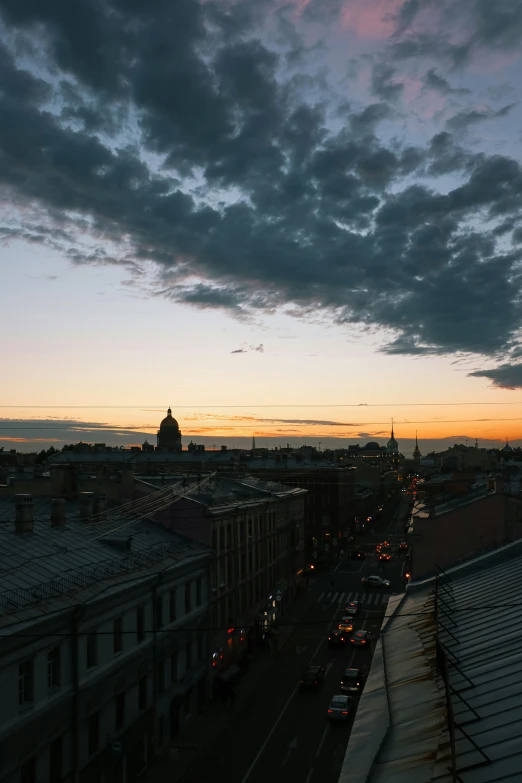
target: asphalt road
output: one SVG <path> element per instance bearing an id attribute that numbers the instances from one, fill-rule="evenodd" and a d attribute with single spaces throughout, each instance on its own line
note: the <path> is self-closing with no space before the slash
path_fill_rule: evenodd
<path id="1" fill-rule="evenodd" d="M 354 717 L 345 723 L 327 721 L 327 709 L 331 698 L 336 694 L 344 668 L 359 667 L 369 670 L 373 651 L 390 594 L 402 592 L 405 586 L 401 576 L 404 559 L 397 554 L 380 572 L 375 554 L 370 554 L 364 561 L 341 559 L 333 572 L 315 577 L 310 586 L 312 605 L 288 641 L 273 658 L 273 665 L 260 677 L 249 703 L 240 709 L 231 708 L 229 725 L 226 732 L 186 779 L 187 783 L 222 780 L 231 783 L 275 783 L 291 780 L 306 783 L 337 783 Z M 326 642 L 328 630 L 339 622 L 345 603 L 350 600 L 361 600 L 362 610 L 355 623 L 355 629 L 368 629 L 373 639 L 369 650 L 329 649 Z M 391 537 L 393 533 L 402 534 L 408 501 L 402 497 L 379 521 L 378 526 Z M 299 684 L 301 670 L 312 663 L 324 666 L 327 671 L 324 683 L 317 692 L 301 692 Z M 365 589 L 361 582 L 362 576 L 377 573 L 391 580 L 391 590 Z M 372 549 L 374 532 L 366 531 L 367 548 Z"/>

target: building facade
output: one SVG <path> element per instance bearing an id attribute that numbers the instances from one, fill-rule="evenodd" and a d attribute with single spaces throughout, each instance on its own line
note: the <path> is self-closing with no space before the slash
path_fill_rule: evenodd
<path id="1" fill-rule="evenodd" d="M 212 633 L 210 641 L 211 664 L 215 670 L 227 664 L 269 623 L 273 623 L 296 594 L 298 578 L 304 564 L 304 520 L 305 490 L 247 476 L 237 479 L 211 476 L 196 479 L 192 476 L 172 476 L 173 492 L 172 502 L 155 515 L 156 521 L 164 527 L 200 541 L 211 548 L 214 555 L 211 571 L 211 593 L 210 604 Z M 136 480 L 136 497 L 155 491 L 152 477 L 141 477 Z"/>
<path id="2" fill-rule="evenodd" d="M 54 783 L 58 781 L 76 783 L 133 783 L 160 749 L 173 744 L 183 722 L 206 697 L 208 682 L 209 565 L 211 557 L 209 549 L 137 518 L 121 536 L 122 516 L 82 515 L 78 504 L 21 496 L 0 499 L 1 515 L 14 521 L 0 526 L 1 551 L 9 551 L 17 569 L 4 567 L 0 597 L 0 624 L 3 636 L 0 649 L 0 681 L 3 687 L 0 709 L 0 783 Z"/>

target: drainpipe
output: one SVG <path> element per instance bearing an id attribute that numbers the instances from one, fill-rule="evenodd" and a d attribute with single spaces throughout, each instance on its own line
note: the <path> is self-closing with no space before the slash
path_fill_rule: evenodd
<path id="1" fill-rule="evenodd" d="M 157 633 L 158 627 L 157 606 L 156 600 L 157 598 L 157 589 L 161 582 L 161 574 L 158 574 L 153 586 L 153 631 L 152 672 L 153 692 L 152 696 L 153 724 L 153 753 L 156 758 L 159 753 L 157 735 L 157 705 L 158 693 L 157 670 Z"/>
<path id="2" fill-rule="evenodd" d="M 72 622 L 71 647 L 71 663 L 73 686 L 72 713 L 72 759 L 73 783 L 78 783 L 79 779 L 79 773 L 80 755 L 79 751 L 80 733 L 80 712 L 79 707 L 80 687 L 79 664 L 79 633 L 80 621 L 85 612 L 85 604 L 80 604 L 75 607 L 73 611 Z"/>

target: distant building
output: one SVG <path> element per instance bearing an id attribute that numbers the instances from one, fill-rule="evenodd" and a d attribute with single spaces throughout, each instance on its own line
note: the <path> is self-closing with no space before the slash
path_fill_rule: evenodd
<path id="1" fill-rule="evenodd" d="M 413 459 L 416 466 L 419 467 L 420 465 L 421 457 L 421 453 L 418 445 L 417 430 L 416 432 L 416 439 L 415 448 L 413 454 Z"/>
<path id="2" fill-rule="evenodd" d="M 163 451 L 182 452 L 182 447 L 181 434 L 178 423 L 172 416 L 171 408 L 169 407 L 167 412 L 167 416 L 163 419 L 160 425 L 160 428 L 157 433 L 157 445 L 158 449 Z"/>
<path id="3" fill-rule="evenodd" d="M 391 436 L 387 444 L 386 449 L 388 453 L 393 454 L 399 454 L 399 447 L 397 442 L 394 436 L 394 431 L 393 418 L 392 423 Z"/>

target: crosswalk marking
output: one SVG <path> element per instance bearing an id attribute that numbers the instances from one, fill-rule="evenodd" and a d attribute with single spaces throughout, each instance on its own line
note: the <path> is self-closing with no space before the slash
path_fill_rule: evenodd
<path id="1" fill-rule="evenodd" d="M 389 600 L 389 595 L 377 592 L 358 592 L 342 593 L 330 591 L 330 592 L 323 591 L 317 599 L 317 603 L 332 604 L 336 603 L 340 605 L 342 604 L 346 605 L 351 601 L 357 601 L 362 605 L 386 605 Z"/>

